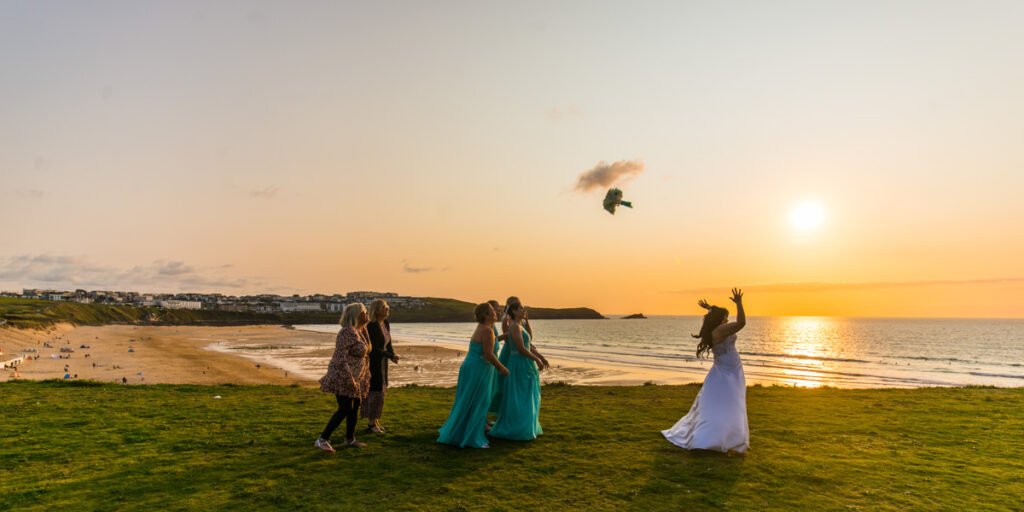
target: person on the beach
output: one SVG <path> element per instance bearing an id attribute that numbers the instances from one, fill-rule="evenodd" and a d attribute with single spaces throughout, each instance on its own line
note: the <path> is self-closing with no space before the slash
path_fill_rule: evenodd
<path id="1" fill-rule="evenodd" d="M 498 316 L 490 304 L 484 303 L 476 306 L 474 314 L 478 324 L 469 343 L 469 349 L 459 371 L 455 399 L 448 418 L 439 431 L 437 442 L 461 447 L 488 448 L 489 446 L 485 432 L 488 410 L 493 396 L 494 374 L 508 375 L 509 370 L 498 361 L 493 349 L 496 339 L 493 328 Z"/>
<path id="2" fill-rule="evenodd" d="M 368 318 L 367 309 L 360 303 L 353 303 L 345 307 L 340 320 L 342 328 L 337 337 L 335 350 L 327 369 L 326 375 L 319 380 L 321 390 L 335 395 L 338 404 L 338 408 L 315 443 L 315 447 L 330 453 L 336 452 L 330 442 L 331 435 L 344 419 L 346 423 L 346 435 L 344 447 L 362 447 L 367 445 L 355 439 L 355 432 L 360 402 L 368 393 L 370 384 L 369 359 L 370 343 L 364 334 Z"/>
<path id="3" fill-rule="evenodd" d="M 706 357 L 708 352 L 713 353 L 714 361 L 688 413 L 671 428 L 661 432 L 671 443 L 686 449 L 700 449 L 744 453 L 749 447 L 749 435 L 745 397 L 745 378 L 742 363 L 735 345 L 736 334 L 745 327 L 745 315 L 741 290 L 733 288 L 731 300 L 737 305 L 737 322 L 728 322 L 729 313 L 727 309 L 711 305 L 702 299 L 697 303 L 708 311 L 704 318 L 700 333 L 693 336 L 700 339 L 697 349 L 698 358 Z"/>
<path id="4" fill-rule="evenodd" d="M 531 336 L 522 324 L 527 309 L 520 303 L 514 302 L 508 305 L 509 329 L 506 345 L 512 345 L 506 366 L 510 374 L 503 378 L 502 393 L 497 414 L 498 418 L 490 432 L 491 437 L 512 440 L 532 440 L 543 433 L 539 420 L 539 413 L 541 402 L 540 377 L 539 373 L 545 366 L 544 361 L 531 350 Z"/>
<path id="5" fill-rule="evenodd" d="M 387 431 L 380 423 L 384 405 L 384 401 L 388 386 L 388 368 L 389 360 L 397 364 L 399 360 L 393 349 L 388 318 L 390 310 L 389 304 L 384 299 L 375 299 L 369 306 L 369 321 L 366 327 L 371 345 L 371 350 L 369 358 L 370 370 L 370 383 L 369 392 L 362 404 L 361 416 L 368 421 L 367 431 L 377 434 L 382 434 Z"/>

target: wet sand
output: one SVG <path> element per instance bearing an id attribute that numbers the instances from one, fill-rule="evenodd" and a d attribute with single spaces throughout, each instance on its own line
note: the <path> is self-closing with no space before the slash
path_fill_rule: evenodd
<path id="1" fill-rule="evenodd" d="M 16 370 L 0 370 L 0 382 L 16 378 L 38 380 L 63 378 L 66 373 L 79 379 L 134 384 L 264 384 L 316 386 L 325 369 L 334 347 L 335 335 L 298 330 L 277 326 L 208 327 L 105 326 L 96 327 L 60 325 L 45 331 L 37 330 L 0 329 L 0 361 L 23 355 L 27 359 Z M 389 377 L 392 386 L 409 385 L 454 386 L 465 350 L 452 346 L 415 344 L 394 340 L 395 351 L 401 358 L 399 364 L 390 364 Z M 542 381 L 598 385 L 635 385 L 654 380 L 660 383 L 674 381 L 671 374 L 657 375 L 607 364 L 560 360 L 548 357 L 553 367 L 542 373 Z M 691 382 L 693 377 L 674 375 Z M 23 352 L 31 348 L 38 352 Z M 72 352 L 59 352 L 63 348 Z"/>

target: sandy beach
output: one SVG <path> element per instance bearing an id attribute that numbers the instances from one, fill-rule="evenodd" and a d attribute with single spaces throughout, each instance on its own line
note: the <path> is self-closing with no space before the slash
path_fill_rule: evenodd
<path id="1" fill-rule="evenodd" d="M 0 382 L 16 378 L 33 380 L 62 379 L 67 374 L 73 379 L 136 384 L 265 384 L 314 386 L 326 367 L 334 346 L 334 335 L 273 326 L 208 327 L 104 326 L 99 327 L 60 325 L 47 330 L 0 329 L 1 360 L 22 356 L 24 360 L 17 369 L 0 369 Z M 394 340 L 395 349 L 402 359 L 399 364 L 391 364 L 390 379 L 392 386 L 410 385 L 453 386 L 465 352 L 454 346 L 416 344 Z M 542 381 L 597 385 L 635 385 L 652 380 L 662 383 L 693 382 L 693 376 L 665 374 L 652 375 L 649 369 L 643 371 L 595 362 L 566 361 L 548 357 L 553 367 L 542 373 Z"/>

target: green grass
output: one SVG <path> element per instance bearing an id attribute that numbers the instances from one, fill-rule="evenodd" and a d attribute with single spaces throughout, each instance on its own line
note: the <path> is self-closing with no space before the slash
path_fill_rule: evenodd
<path id="1" fill-rule="evenodd" d="M 436 430 L 446 417 L 453 393 L 451 389 L 403 388 L 390 392 L 384 420 L 392 432 L 381 438 L 363 437 L 371 446 L 330 456 L 315 451 L 310 444 L 333 410 L 333 398 L 316 390 L 294 387 L 119 386 L 82 383 L 17 383 L 0 384 L 0 510 L 89 510 L 640 510 L 1024 510 L 1024 389 L 812 390 L 752 387 L 747 395 L 752 450 L 745 456 L 687 452 L 670 445 L 658 434 L 687 410 L 698 388 L 651 386 L 622 388 L 546 386 L 541 419 L 547 434 L 531 443 L 495 442 L 490 450 L 461 450 L 435 444 Z"/>
<path id="2" fill-rule="evenodd" d="M 0 298 L 0 320 L 6 320 L 9 326 L 19 328 L 45 328 L 61 321 L 75 325 L 138 324 L 157 325 L 207 325 L 211 326 L 277 324 L 332 324 L 338 321 L 340 314 L 328 312 L 264 313 L 203 310 L 168 310 L 153 308 L 60 302 L 13 298 Z M 392 322 L 470 322 L 474 320 L 473 310 L 476 304 L 453 299 L 425 298 L 426 306 L 416 309 L 393 308 Z M 531 310 L 531 318 L 546 319 L 604 318 L 597 312 L 587 308 L 536 308 Z"/>

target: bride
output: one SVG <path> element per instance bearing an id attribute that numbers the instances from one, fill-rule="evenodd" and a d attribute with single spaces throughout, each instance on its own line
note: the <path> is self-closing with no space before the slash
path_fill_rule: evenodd
<path id="1" fill-rule="evenodd" d="M 744 453 L 750 444 L 745 399 L 746 386 L 742 363 L 735 345 L 737 332 L 745 327 L 745 314 L 742 301 L 743 294 L 741 290 L 733 288 L 731 300 L 737 305 L 737 322 L 728 323 L 728 309 L 711 305 L 702 299 L 697 303 L 708 311 L 704 318 L 700 333 L 693 336 L 700 339 L 697 349 L 697 358 L 705 357 L 709 351 L 713 354 L 714 361 L 688 413 L 671 428 L 661 432 L 671 443 L 686 449 L 700 449 Z"/>

